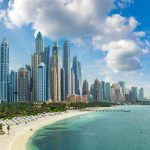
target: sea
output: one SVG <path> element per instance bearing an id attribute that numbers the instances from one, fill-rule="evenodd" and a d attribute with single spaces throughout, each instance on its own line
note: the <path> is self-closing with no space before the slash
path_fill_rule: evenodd
<path id="1" fill-rule="evenodd" d="M 27 150 L 150 150 L 150 106 L 135 105 L 137 106 L 122 106 L 115 108 L 108 108 L 111 110 L 127 110 L 125 111 L 114 111 L 106 112 L 108 111 L 100 112 L 90 112 L 86 114 L 70 118 L 56 122 L 53 124 L 44 127 L 35 132 L 32 137 L 28 140 L 27 145 Z"/>

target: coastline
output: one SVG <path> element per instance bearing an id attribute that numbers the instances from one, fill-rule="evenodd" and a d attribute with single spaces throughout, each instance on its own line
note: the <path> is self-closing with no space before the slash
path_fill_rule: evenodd
<path id="1" fill-rule="evenodd" d="M 32 121 L 26 124 L 27 123 L 22 123 L 18 125 L 12 126 L 11 127 L 10 133 L 8 136 L 7 134 L 0 136 L 0 149 L 5 150 L 27 150 L 26 147 L 26 145 L 29 139 L 35 132 L 43 127 L 54 123 L 58 121 L 73 117 L 80 115 L 83 115 L 90 112 L 88 111 L 71 110 L 66 113 L 64 112 L 58 115 L 55 115 L 51 116 L 51 115 L 44 117 L 37 119 L 39 120 Z M 113 106 L 111 107 L 104 107 L 92 108 L 92 110 L 105 110 L 114 108 L 118 108 L 118 106 L 116 107 L 117 106 L 113 107 Z M 6 129 L 5 127 L 5 132 L 7 133 Z M 52 113 L 50 114 L 55 114 L 53 113 Z"/>
<path id="2" fill-rule="evenodd" d="M 58 115 L 56 115 L 40 118 L 37 120 L 36 121 L 32 121 L 26 124 L 27 123 L 22 123 L 18 125 L 12 126 L 9 135 L 5 134 L 5 135 L 0 136 L 0 149 L 3 150 L 26 150 L 26 146 L 27 142 L 32 135 L 38 130 L 43 127 L 54 123 L 61 120 L 76 116 L 88 113 L 87 111 L 84 112 L 75 110 L 71 110 L 66 113 L 64 112 Z M 7 133 L 6 128 L 4 128 L 5 132 Z"/>

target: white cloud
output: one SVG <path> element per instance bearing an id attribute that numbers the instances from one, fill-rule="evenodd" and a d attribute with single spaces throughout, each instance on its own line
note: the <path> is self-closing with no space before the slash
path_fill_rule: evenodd
<path id="1" fill-rule="evenodd" d="M 7 10 L 7 14 L 3 20 L 4 20 L 7 27 L 11 28 L 16 27 L 20 27 L 27 24 L 32 24 L 33 28 L 34 29 L 39 31 L 39 30 L 46 36 L 54 38 L 56 37 L 65 36 L 76 36 L 74 37 L 85 35 L 91 35 L 97 33 L 99 26 L 107 14 L 114 6 L 114 1 L 116 0 L 54 0 L 35 0 L 31 2 L 30 0 L 15 0 L 13 3 L 13 0 L 10 0 L 9 8 Z"/>
<path id="2" fill-rule="evenodd" d="M 117 41 L 113 42 L 111 42 L 102 46 L 102 50 L 107 51 L 108 53 L 105 59 L 107 63 L 108 67 L 115 71 L 129 71 L 138 69 L 142 67 L 139 59 L 138 56 L 145 53 L 145 50 L 141 49 L 134 41 L 122 39 L 122 40 Z"/>
<path id="3" fill-rule="evenodd" d="M 93 45 L 95 45 L 98 49 L 102 49 L 101 48 L 102 45 L 111 41 L 116 41 L 121 39 L 124 38 L 131 36 L 136 27 L 137 27 L 138 23 L 134 17 L 126 18 L 121 16 L 117 14 L 114 15 L 106 17 L 104 24 L 101 30 L 101 32 L 100 34 L 93 37 Z"/>
<path id="4" fill-rule="evenodd" d="M 3 0 L 0 0 L 0 3 L 3 3 Z"/>
<path id="5" fill-rule="evenodd" d="M 20 28 L 25 25 L 31 25 L 35 32 L 40 31 L 46 36 L 53 39 L 63 37 L 69 37 L 75 45 L 80 46 L 84 43 L 81 37 L 87 36 L 92 38 L 93 45 L 98 49 L 106 52 L 106 60 L 108 67 L 116 71 L 126 71 L 141 68 L 141 64 L 139 58 L 139 52 L 141 51 L 142 54 L 147 51 L 147 46 L 150 42 L 144 42 L 139 39 L 145 35 L 145 33 L 141 31 L 139 32 L 135 32 L 136 28 L 139 24 L 135 18 L 133 17 L 126 18 L 118 14 L 110 16 L 107 15 L 114 9 L 119 6 L 119 7 L 123 8 L 128 6 L 134 2 L 133 0 L 54 0 L 33 0 L 35 1 L 27 0 L 9 0 L 9 6 L 7 10 L 0 10 L 0 19 L 5 23 L 8 28 L 13 28 L 18 27 Z M 129 48 L 130 44 L 133 48 Z M 115 50 L 116 47 L 119 50 Z"/>
<path id="6" fill-rule="evenodd" d="M 98 49 L 107 53 L 106 54 L 105 60 L 109 68 L 113 70 L 114 71 L 130 71 L 134 70 L 139 69 L 143 66 L 142 65 L 140 61 L 139 57 L 148 53 L 149 43 L 148 41 L 142 41 L 141 38 L 145 36 L 145 32 L 139 31 L 141 32 L 136 32 L 134 31 L 138 25 L 139 24 L 134 17 L 126 18 L 119 15 L 113 15 L 108 17 L 107 16 L 105 23 L 105 29 L 102 30 L 101 35 L 100 35 L 93 37 L 93 45 Z"/>

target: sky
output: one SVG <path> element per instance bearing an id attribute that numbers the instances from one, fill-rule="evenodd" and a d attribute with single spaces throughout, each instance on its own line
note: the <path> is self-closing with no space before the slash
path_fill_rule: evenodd
<path id="1" fill-rule="evenodd" d="M 10 69 L 16 70 L 26 64 L 31 64 L 31 56 L 35 51 L 34 40 L 37 32 L 41 31 L 45 40 L 45 46 L 49 45 L 53 47 L 53 41 L 57 40 L 62 51 L 62 45 L 65 40 L 69 40 L 71 47 L 71 60 L 76 55 L 77 55 L 82 66 L 82 80 L 87 79 L 91 85 L 96 78 L 104 81 L 113 83 L 121 80 L 125 81 L 127 87 L 135 86 L 144 88 L 146 97 L 150 97 L 150 55 L 149 51 L 150 47 L 150 17 L 149 12 L 150 0 L 54 0 L 33 0 L 35 1 L 27 0 L 0 0 L 0 41 L 4 37 L 6 37 L 9 43 L 10 51 Z"/>

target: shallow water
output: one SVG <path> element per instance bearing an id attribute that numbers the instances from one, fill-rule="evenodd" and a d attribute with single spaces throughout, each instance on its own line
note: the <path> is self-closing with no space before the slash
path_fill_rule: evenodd
<path id="1" fill-rule="evenodd" d="M 90 113 L 83 115 L 63 120 L 51 125 L 45 127 L 37 131 L 29 140 L 27 144 L 27 149 L 30 150 L 150 150 L 150 106 L 124 106 L 118 109 L 132 110 L 129 112 L 102 112 Z"/>

